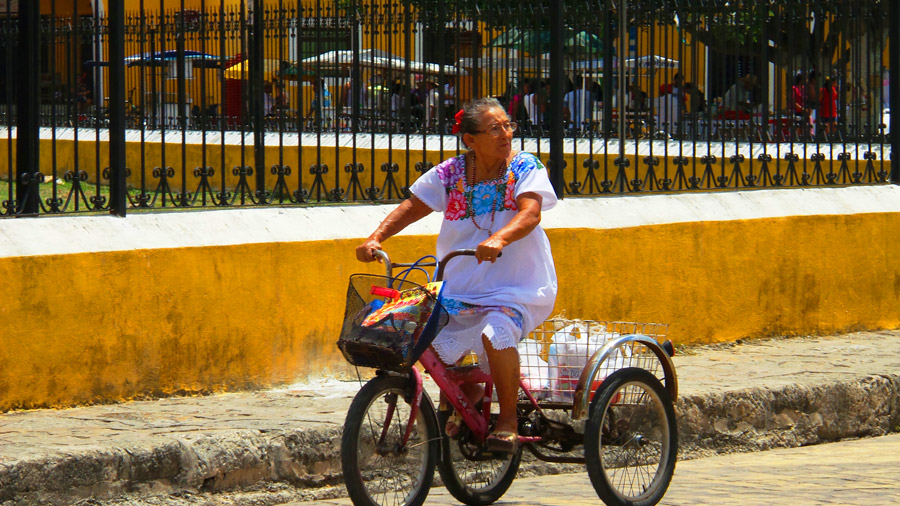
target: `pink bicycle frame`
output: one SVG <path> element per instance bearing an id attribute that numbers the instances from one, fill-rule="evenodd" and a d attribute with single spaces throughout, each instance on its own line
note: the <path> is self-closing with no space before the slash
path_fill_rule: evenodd
<path id="1" fill-rule="evenodd" d="M 429 346 L 421 355 L 418 360 L 436 383 L 447 400 L 461 415 L 464 421 L 479 441 L 484 441 L 489 432 L 490 408 L 493 384 L 491 376 L 477 367 L 463 368 L 450 371 Z M 406 444 L 411 433 L 424 389 L 422 377 L 418 369 L 413 365 L 412 374 L 415 384 L 414 400 L 402 444 Z M 485 383 L 485 389 L 481 412 L 477 411 L 476 406 L 470 404 L 459 386 L 465 383 Z M 458 250 L 449 254 L 438 264 L 435 276 L 436 281 L 442 279 L 444 264 L 452 258 L 461 255 L 473 255 L 475 250 Z M 391 278 L 394 265 L 386 252 L 379 250 L 374 253 L 384 262 L 387 276 Z M 524 392 L 529 403 L 538 413 L 543 411 L 524 383 L 520 381 L 520 390 Z M 542 441 L 540 437 L 525 437 L 519 436 L 519 443 L 530 443 Z M 393 415 L 393 409 L 388 414 L 388 422 Z M 395 265 L 408 267 L 412 264 L 397 264 Z M 421 264 L 422 267 L 432 266 L 436 264 Z"/>
<path id="2" fill-rule="evenodd" d="M 425 371 L 429 373 L 447 400 L 461 416 L 463 420 L 478 440 L 483 442 L 489 433 L 489 425 L 492 390 L 493 386 L 491 376 L 483 371 L 478 367 L 469 367 L 450 371 L 437 356 L 433 349 L 429 348 L 421 356 L 419 360 Z M 471 404 L 459 386 L 466 383 L 485 383 L 485 388 L 481 411 L 477 410 L 476 406 Z M 541 409 L 537 402 L 524 384 L 520 381 L 520 388 L 525 394 L 530 404 L 540 413 Z M 422 377 L 414 365 L 413 374 L 416 383 L 416 392 L 422 392 Z M 540 442 L 541 437 L 519 437 L 520 443 Z"/>

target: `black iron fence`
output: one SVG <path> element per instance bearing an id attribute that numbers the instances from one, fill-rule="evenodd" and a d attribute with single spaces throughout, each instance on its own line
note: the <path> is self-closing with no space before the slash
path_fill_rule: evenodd
<path id="1" fill-rule="evenodd" d="M 465 100 L 480 96 L 497 96 L 517 123 L 516 148 L 533 152 L 549 163 L 558 192 L 569 195 L 900 182 L 897 169 L 891 175 L 890 154 L 899 133 L 890 127 L 890 104 L 900 96 L 888 69 L 898 69 L 899 43 L 889 29 L 900 25 L 900 7 L 887 0 L 569 0 L 562 2 L 395 0 L 181 0 L 139 0 L 111 3 L 106 14 L 79 0 L 51 0 L 40 2 L 0 2 L 0 158 L 0 216 L 186 207 L 210 207 L 402 199 L 416 176 L 465 148 L 450 132 L 453 115 Z"/>

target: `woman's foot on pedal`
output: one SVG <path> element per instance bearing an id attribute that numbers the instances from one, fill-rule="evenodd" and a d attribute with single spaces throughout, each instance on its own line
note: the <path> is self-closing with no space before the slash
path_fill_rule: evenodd
<path id="1" fill-rule="evenodd" d="M 486 437 L 485 444 L 487 449 L 493 452 L 514 454 L 518 451 L 518 447 L 517 420 L 498 420 L 490 434 Z"/>
<path id="2" fill-rule="evenodd" d="M 518 450 L 518 436 L 516 432 L 496 431 L 488 435 L 485 441 L 487 451 L 500 453 L 515 454 Z"/>

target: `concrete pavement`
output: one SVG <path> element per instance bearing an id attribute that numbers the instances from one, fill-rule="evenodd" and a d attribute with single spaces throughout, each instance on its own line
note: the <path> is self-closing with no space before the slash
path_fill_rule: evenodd
<path id="1" fill-rule="evenodd" d="M 265 502 L 340 496 L 339 434 L 350 401 L 359 383 L 332 379 L 298 384 L 276 390 L 154 400 L 56 410 L 20 411 L 0 415 L 0 500 L 5 506 L 31 503 L 70 504 L 86 498 L 113 504 L 166 504 L 162 498 L 197 497 L 212 504 L 229 495 L 231 504 L 258 502 L 259 494 L 267 498 Z M 680 389 L 678 410 L 682 458 L 815 444 L 849 437 L 874 436 L 900 430 L 900 331 L 879 331 L 820 337 L 783 338 L 690 348 L 675 357 Z M 523 475 L 578 470 L 577 466 L 550 466 L 537 463 L 524 465 Z M 249 486 L 251 492 L 232 492 Z"/>
<path id="2" fill-rule="evenodd" d="M 894 506 L 900 502 L 900 436 L 894 435 L 805 447 L 711 457 L 678 462 L 670 487 L 659 506 L 768 506 L 781 504 L 794 506 L 825 505 Z M 597 506 L 598 500 L 586 472 L 564 475 L 546 476 L 516 480 L 505 495 L 495 504 L 505 506 Z M 460 505 L 444 488 L 435 487 L 425 502 L 431 506 Z M 316 500 L 320 506 L 347 506 L 352 504 L 348 499 Z M 306 506 L 310 502 L 295 502 L 285 506 Z"/>

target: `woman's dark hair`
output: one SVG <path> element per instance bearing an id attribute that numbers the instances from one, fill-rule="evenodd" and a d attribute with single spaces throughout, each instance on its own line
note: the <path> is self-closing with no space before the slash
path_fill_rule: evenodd
<path id="1" fill-rule="evenodd" d="M 467 133 L 473 134 L 479 131 L 483 114 L 489 110 L 495 108 L 499 108 L 505 112 L 505 110 L 499 101 L 494 98 L 480 98 L 467 102 L 463 107 L 463 112 L 458 133 L 460 137 Z"/>

